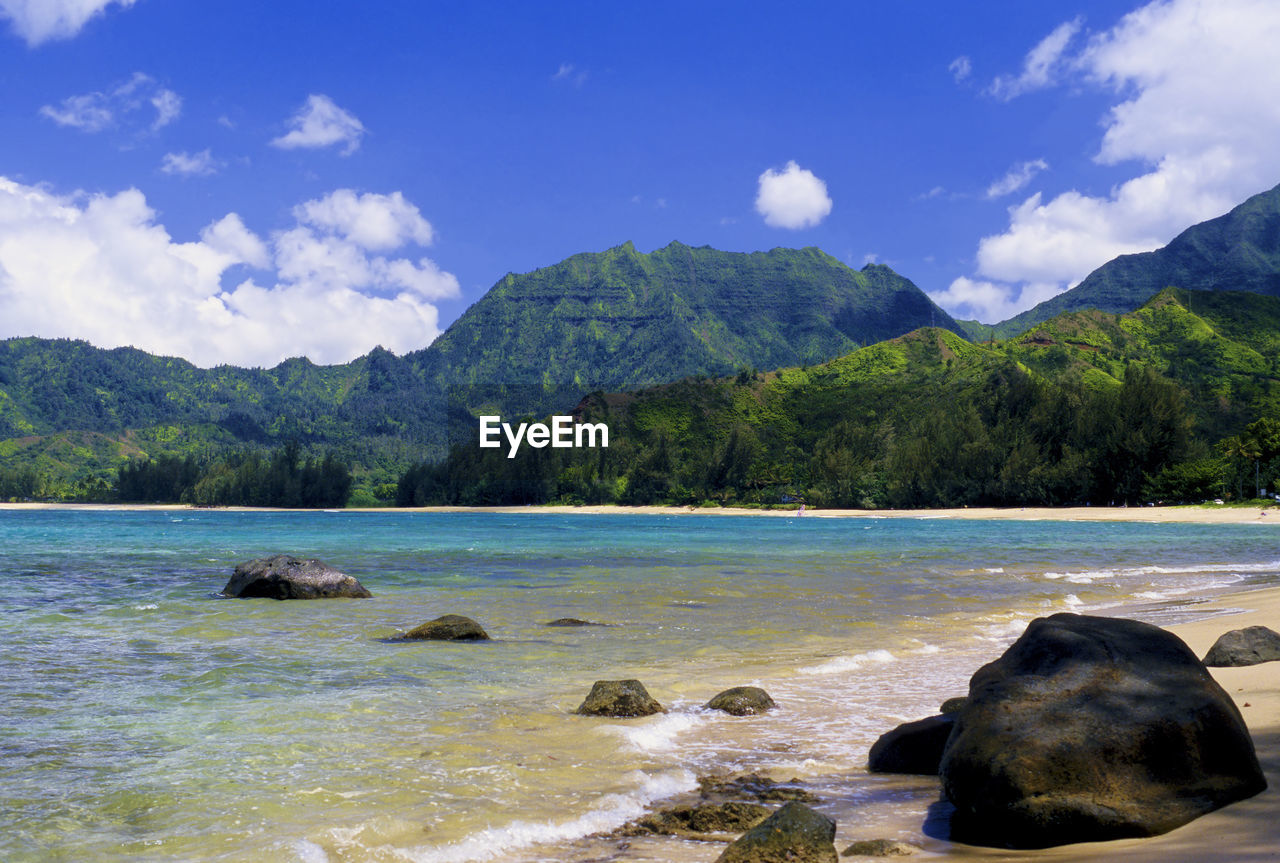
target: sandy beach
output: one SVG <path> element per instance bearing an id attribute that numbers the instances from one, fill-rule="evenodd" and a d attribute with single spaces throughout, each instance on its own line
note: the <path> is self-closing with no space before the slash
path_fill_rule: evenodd
<path id="1" fill-rule="evenodd" d="M 925 509 L 807 509 L 802 513 L 798 510 L 744 508 L 738 507 L 621 506 L 613 505 L 581 506 L 556 505 L 533 506 L 382 508 L 347 508 L 328 512 L 414 513 L 481 512 L 506 514 L 647 515 L 734 516 L 830 518 L 879 518 L 976 520 L 1071 521 L 1231 524 L 1280 524 L 1280 507 L 1225 506 L 1129 507 L 1057 507 Z M 268 508 L 240 507 L 197 508 L 186 504 L 98 504 L 25 502 L 19 503 L 0 502 L 0 510 L 166 511 L 207 510 L 242 512 L 288 511 Z"/>

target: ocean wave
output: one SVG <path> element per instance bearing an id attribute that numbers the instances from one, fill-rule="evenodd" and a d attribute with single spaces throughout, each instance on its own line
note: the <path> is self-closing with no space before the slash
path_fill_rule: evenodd
<path id="1" fill-rule="evenodd" d="M 887 650 L 880 649 L 848 656 L 837 657 L 819 665 L 799 669 L 799 673 L 806 675 L 824 675 L 840 673 L 855 670 L 870 663 L 886 663 L 895 661 L 895 657 Z"/>
<path id="2" fill-rule="evenodd" d="M 1242 574 L 1249 573 L 1280 572 L 1280 560 L 1262 563 L 1211 563 L 1182 566 L 1149 565 L 1111 569 L 1087 570 L 1072 572 L 1045 572 L 1042 577 L 1052 580 L 1064 580 L 1071 583 L 1091 583 L 1097 580 L 1124 577 L 1159 575 L 1186 575 L 1220 573 Z"/>
<path id="3" fill-rule="evenodd" d="M 669 749 L 673 746 L 677 736 L 689 729 L 708 721 L 708 717 L 692 713 L 682 712 L 671 712 L 645 724 L 635 725 L 609 725 L 603 727 L 603 731 L 619 736 L 635 749 L 646 752 Z"/>
<path id="4" fill-rule="evenodd" d="M 402 850 L 387 849 L 395 858 L 416 863 L 464 863 L 505 858 L 514 850 L 544 843 L 572 841 L 595 833 L 608 832 L 643 814 L 653 802 L 683 792 L 693 790 L 697 784 L 694 773 L 681 770 L 652 776 L 644 773 L 635 774 L 639 787 L 631 793 L 607 795 L 597 806 L 575 818 L 558 822 L 551 821 L 535 822 L 518 820 L 500 827 L 493 827 L 478 831 L 457 842 L 435 847 L 421 846 Z"/>

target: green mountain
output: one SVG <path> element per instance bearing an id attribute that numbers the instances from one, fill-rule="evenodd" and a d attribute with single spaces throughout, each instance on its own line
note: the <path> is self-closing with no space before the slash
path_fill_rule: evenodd
<path id="1" fill-rule="evenodd" d="M 46 487 L 70 494 L 72 485 L 110 480 L 121 462 L 145 455 L 208 455 L 240 447 L 271 448 L 294 439 L 311 451 L 331 450 L 354 468 L 356 483 L 368 493 L 396 479 L 405 466 L 424 457 L 444 455 L 450 427 L 465 435 L 474 427 L 473 413 L 482 408 L 507 414 L 571 408 L 586 392 L 674 380 L 691 375 L 819 362 L 932 322 L 954 328 L 954 322 L 911 283 L 882 265 L 854 271 L 815 248 L 739 254 L 673 244 L 647 255 L 628 244 L 597 254 L 584 254 L 530 273 L 506 276 L 427 348 L 400 358 L 380 348 L 348 364 L 322 367 L 297 358 L 270 369 L 198 368 L 184 361 L 131 349 L 99 350 L 83 342 L 24 338 L 0 342 L 0 471 L 33 471 L 46 479 Z"/>
<path id="2" fill-rule="evenodd" d="M 603 252 L 576 255 L 554 266 L 503 278 L 426 350 L 410 357 L 433 369 L 441 383 L 459 385 L 517 384 L 567 387 L 577 399 L 584 391 L 642 386 L 696 374 L 723 374 L 743 367 L 770 368 L 826 361 L 863 346 L 931 324 L 959 331 L 955 322 L 912 283 L 885 266 L 870 265 L 857 272 L 815 247 L 743 254 L 674 243 L 648 254 L 639 253 L 630 242 Z"/>
<path id="3" fill-rule="evenodd" d="M 1145 253 L 1119 256 L 1091 273 L 1079 285 L 995 326 L 996 338 L 1010 338 L 1060 313 L 1089 308 L 1112 312 L 1133 311 L 1162 289 L 1171 286 L 1198 291 L 1245 291 L 1280 297 L 1280 185 L 1268 191 L 1255 195 L 1223 216 L 1192 226 L 1161 249 Z M 967 327 L 969 334 L 981 337 L 983 326 Z"/>
<path id="4" fill-rule="evenodd" d="M 1139 500 L 1146 494 L 1213 495 L 1240 478 L 1246 466 L 1210 458 L 1216 443 L 1262 417 L 1280 418 L 1280 299 L 1248 293 L 1189 292 L 1169 289 L 1134 312 L 1117 315 L 1093 310 L 1063 314 L 1010 341 L 975 345 L 944 329 L 925 328 L 815 366 L 705 380 L 690 379 L 634 392 L 591 396 L 577 408 L 583 420 L 608 423 L 614 435 L 608 451 L 528 450 L 509 460 L 505 452 L 458 446 L 443 465 L 412 470 L 399 485 L 405 503 L 524 503 L 551 500 L 638 503 L 771 503 L 789 496 L 828 506 L 1020 505 Z M 1178 468 L 1196 481 L 1167 479 L 1166 472 Z"/>

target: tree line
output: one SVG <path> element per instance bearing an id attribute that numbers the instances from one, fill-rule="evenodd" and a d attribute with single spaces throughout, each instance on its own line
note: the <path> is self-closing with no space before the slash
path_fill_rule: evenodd
<path id="1" fill-rule="evenodd" d="M 345 506 L 352 489 L 352 476 L 349 468 L 330 453 L 304 458 L 298 442 L 290 442 L 268 454 L 253 450 L 240 451 L 204 462 L 193 456 L 167 456 L 130 462 L 120 468 L 113 492 L 114 499 L 123 502 L 150 502 L 187 503 L 200 506 L 243 506 L 297 508 L 335 508 Z"/>
<path id="2" fill-rule="evenodd" d="M 1280 477 L 1280 421 L 1263 417 L 1224 441 L 1209 440 L 1200 429 L 1183 388 L 1144 363 L 1131 363 L 1119 386 L 1087 386 L 1081 379 L 1051 380 L 1031 374 L 1016 362 L 1005 362 L 977 373 L 946 370 L 905 384 L 801 389 L 770 399 L 750 371 L 718 381 L 687 381 L 619 410 L 599 398 L 584 403 L 582 421 L 609 421 L 614 441 L 609 450 L 523 449 L 510 460 L 503 451 L 458 444 L 443 461 L 417 464 L 403 474 L 397 488 L 397 504 L 405 506 L 564 503 L 673 504 L 773 504 L 790 500 L 826 507 L 889 508 L 1168 503 L 1198 502 L 1216 497 L 1250 498 Z"/>

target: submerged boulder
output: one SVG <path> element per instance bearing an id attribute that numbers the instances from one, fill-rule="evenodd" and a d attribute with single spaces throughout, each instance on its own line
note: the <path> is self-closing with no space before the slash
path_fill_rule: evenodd
<path id="1" fill-rule="evenodd" d="M 834 843 L 836 826 L 834 821 L 802 803 L 791 801 L 737 839 L 717 859 L 717 863 L 837 863 L 838 858 Z"/>
<path id="2" fill-rule="evenodd" d="M 604 680 L 595 682 L 588 696 L 575 712 L 582 715 L 628 718 L 639 717 L 666 712 L 660 703 L 651 697 L 641 682 L 634 679 L 608 681 Z"/>
<path id="3" fill-rule="evenodd" d="M 719 710 L 735 716 L 753 715 L 763 713 L 777 705 L 763 688 L 751 686 L 740 686 L 726 690 L 716 695 L 704 707 L 708 709 Z"/>
<path id="4" fill-rule="evenodd" d="M 266 558 L 256 559 L 239 564 L 222 592 L 224 596 L 244 598 L 260 597 L 277 599 L 368 598 L 373 596 L 359 581 L 314 558 L 306 559 L 282 554 Z"/>
<path id="5" fill-rule="evenodd" d="M 1257 793 L 1266 786 L 1249 733 L 1235 705 L 1182 640 L 1157 627 L 1137 621 L 1068 614 L 1036 619 L 1002 657 L 978 670 L 971 679 L 969 701 L 959 713 L 939 769 L 945 795 L 957 807 L 952 817 L 952 839 L 973 844 L 1028 848 L 1160 834 L 1206 813 Z"/>
<path id="6" fill-rule="evenodd" d="M 844 857 L 890 857 L 914 855 L 920 851 L 920 847 L 909 843 L 887 839 L 860 840 L 851 844 L 840 855 Z"/>
<path id="7" fill-rule="evenodd" d="M 954 726 L 956 714 L 952 712 L 902 724 L 881 736 L 871 747 L 868 758 L 868 771 L 875 773 L 937 775 L 945 746 Z"/>
<path id="8" fill-rule="evenodd" d="M 617 833 L 624 836 L 637 836 L 649 834 L 668 835 L 688 835 L 701 836 L 709 834 L 740 833 L 751 828 L 765 820 L 771 812 L 768 808 L 757 803 L 730 801 L 722 803 L 710 803 L 678 805 L 646 815 L 627 825 Z"/>
<path id="9" fill-rule="evenodd" d="M 1280 660 L 1280 634 L 1264 626 L 1253 626 L 1230 631 L 1219 637 L 1203 659 L 1204 665 L 1216 667 L 1239 667 Z"/>
<path id="10" fill-rule="evenodd" d="M 793 800 L 804 802 L 816 802 L 818 797 L 801 787 L 800 780 L 794 778 L 788 782 L 779 782 L 754 772 L 731 777 L 721 776 L 705 776 L 697 778 L 701 797 L 706 799 L 718 796 L 745 797 L 764 802 L 783 802 Z"/>
<path id="11" fill-rule="evenodd" d="M 549 622 L 544 625 L 551 627 L 604 627 L 608 625 L 606 624 L 575 618 L 560 618 Z"/>
<path id="12" fill-rule="evenodd" d="M 397 640 L 430 640 L 473 641 L 490 640 L 489 636 L 476 620 L 461 615 L 447 614 L 427 622 L 399 636 Z"/>

